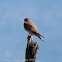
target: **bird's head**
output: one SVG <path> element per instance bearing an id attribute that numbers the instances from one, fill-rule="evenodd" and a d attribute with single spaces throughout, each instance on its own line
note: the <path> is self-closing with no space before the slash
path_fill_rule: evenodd
<path id="1" fill-rule="evenodd" d="M 24 23 L 30 22 L 30 19 L 29 18 L 25 18 L 24 21 Z"/>

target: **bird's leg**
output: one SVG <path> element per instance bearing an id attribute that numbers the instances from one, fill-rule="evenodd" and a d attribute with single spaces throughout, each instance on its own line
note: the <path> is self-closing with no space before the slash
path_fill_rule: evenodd
<path id="1" fill-rule="evenodd" d="M 31 34 L 31 41 L 33 41 L 33 36 Z"/>

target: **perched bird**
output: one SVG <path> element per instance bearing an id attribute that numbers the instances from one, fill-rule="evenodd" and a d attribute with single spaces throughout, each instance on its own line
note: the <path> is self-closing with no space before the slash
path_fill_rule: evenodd
<path id="1" fill-rule="evenodd" d="M 45 38 L 38 32 L 38 29 L 37 29 L 35 24 L 28 18 L 25 18 L 24 21 L 24 28 L 29 34 L 29 35 L 33 36 L 34 35 L 41 39 L 43 41 L 44 41 L 41 37 Z"/>

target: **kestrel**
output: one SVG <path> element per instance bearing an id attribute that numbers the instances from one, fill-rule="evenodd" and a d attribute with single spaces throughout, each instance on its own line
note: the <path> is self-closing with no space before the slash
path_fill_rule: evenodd
<path id="1" fill-rule="evenodd" d="M 38 29 L 37 29 L 35 24 L 28 18 L 25 18 L 24 21 L 24 28 L 31 36 L 35 35 L 36 36 L 43 41 L 44 41 L 41 37 L 45 38 L 38 32 Z"/>

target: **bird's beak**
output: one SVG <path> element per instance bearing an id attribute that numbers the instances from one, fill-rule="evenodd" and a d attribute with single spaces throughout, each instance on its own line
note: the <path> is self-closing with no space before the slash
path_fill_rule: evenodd
<path id="1" fill-rule="evenodd" d="M 26 23 L 25 19 L 24 18 L 24 23 Z"/>
<path id="2" fill-rule="evenodd" d="M 25 23 L 25 18 L 24 21 Z"/>
<path id="3" fill-rule="evenodd" d="M 24 20 L 25 22 L 25 19 Z"/>

